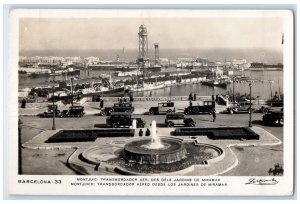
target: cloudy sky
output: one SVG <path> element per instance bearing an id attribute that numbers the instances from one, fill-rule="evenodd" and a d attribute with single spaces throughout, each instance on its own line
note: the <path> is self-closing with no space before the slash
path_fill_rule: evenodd
<path id="1" fill-rule="evenodd" d="M 87 49 L 122 49 L 123 47 L 127 49 L 138 49 L 138 28 L 142 23 L 148 28 L 148 42 L 150 47 L 157 42 L 160 44 L 160 48 L 209 48 L 254 48 L 281 49 L 282 27 L 282 20 L 278 18 L 240 18 L 236 19 L 230 18 L 160 18 L 142 19 L 124 18 L 116 19 L 92 18 L 88 19 L 62 18 L 53 19 L 47 18 L 26 18 L 20 20 L 19 32 L 20 36 L 19 43 L 21 51 L 40 50 Z"/>

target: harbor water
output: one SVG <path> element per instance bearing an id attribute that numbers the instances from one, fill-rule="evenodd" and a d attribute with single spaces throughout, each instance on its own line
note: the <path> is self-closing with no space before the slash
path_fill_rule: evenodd
<path id="1" fill-rule="evenodd" d="M 264 70 L 258 71 L 250 70 L 246 70 L 243 74 L 245 76 L 258 81 L 252 83 L 252 96 L 256 98 L 258 95 L 260 99 L 268 99 L 277 92 L 283 94 L 283 71 L 276 70 Z M 200 83 L 196 84 L 190 84 L 174 86 L 155 90 L 139 92 L 135 92 L 133 96 L 139 96 L 139 97 L 152 95 L 153 97 L 158 96 L 182 96 L 187 95 L 192 92 L 196 93 L 198 96 L 203 95 L 230 94 L 233 90 L 233 83 L 229 84 L 226 89 L 219 87 L 212 87 L 204 85 Z M 37 78 L 31 78 L 25 75 L 19 74 L 19 88 L 32 87 L 36 87 L 50 85 L 57 85 L 57 81 L 65 80 L 69 81 L 71 76 L 60 75 L 60 76 L 41 77 Z M 92 70 L 87 71 L 85 70 L 81 70 L 78 82 L 76 80 L 75 83 L 99 81 L 99 77 L 104 74 L 110 75 L 110 71 L 102 72 L 104 71 Z M 242 94 L 249 94 L 249 82 L 234 82 L 234 92 Z M 233 75 L 242 75 L 240 71 L 235 71 Z M 113 80 L 115 78 L 112 74 Z M 121 79 L 127 79 L 124 77 Z"/>

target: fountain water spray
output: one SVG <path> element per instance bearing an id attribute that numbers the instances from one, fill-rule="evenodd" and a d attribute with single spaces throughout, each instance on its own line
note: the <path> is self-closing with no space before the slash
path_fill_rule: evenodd
<path id="1" fill-rule="evenodd" d="M 154 120 L 152 121 L 151 132 L 151 139 L 150 143 L 149 143 L 143 146 L 146 148 L 149 149 L 160 149 L 165 147 L 163 143 L 161 141 L 158 135 L 157 134 L 156 121 Z"/>

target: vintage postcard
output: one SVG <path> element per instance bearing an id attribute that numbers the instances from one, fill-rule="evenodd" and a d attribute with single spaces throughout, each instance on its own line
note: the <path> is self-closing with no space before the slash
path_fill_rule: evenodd
<path id="1" fill-rule="evenodd" d="M 293 12 L 289 10 L 210 10 L 100 9 L 89 10 L 61 9 L 15 9 L 10 12 L 9 23 L 9 154 L 9 194 L 16 195 L 147 195 L 198 196 L 205 195 L 216 196 L 229 195 L 248 196 L 293 196 L 294 182 L 294 41 L 294 31 Z"/>

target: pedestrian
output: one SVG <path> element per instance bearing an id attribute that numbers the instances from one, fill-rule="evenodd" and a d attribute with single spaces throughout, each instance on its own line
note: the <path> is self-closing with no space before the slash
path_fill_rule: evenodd
<path id="1" fill-rule="evenodd" d="M 145 136 L 150 136 L 151 133 L 148 127 L 145 134 Z"/>
<path id="2" fill-rule="evenodd" d="M 192 101 L 190 99 L 189 106 L 192 106 Z"/>
<path id="3" fill-rule="evenodd" d="M 100 99 L 100 108 L 102 109 L 104 105 L 104 103 L 103 99 Z"/>
<path id="4" fill-rule="evenodd" d="M 122 103 L 123 101 L 123 97 L 121 97 L 120 99 L 119 97 L 119 102 Z"/>
<path id="5" fill-rule="evenodd" d="M 144 130 L 140 129 L 139 134 L 139 136 L 143 136 L 143 131 Z"/>
<path id="6" fill-rule="evenodd" d="M 214 108 L 212 112 L 213 118 L 213 122 L 215 122 L 216 118 L 216 110 Z"/>
<path id="7" fill-rule="evenodd" d="M 149 97 L 152 97 L 152 91 L 150 91 Z"/>
<path id="8" fill-rule="evenodd" d="M 21 102 L 21 108 L 26 108 L 26 99 L 24 97 Z"/>
<path id="9" fill-rule="evenodd" d="M 196 94 L 195 92 L 193 98 L 195 102 L 196 100 Z"/>
<path id="10" fill-rule="evenodd" d="M 131 102 L 135 101 L 134 100 L 132 92 L 131 92 L 129 97 L 130 101 Z"/>
<path id="11" fill-rule="evenodd" d="M 189 96 L 189 101 L 192 101 L 193 99 L 192 93 L 190 93 Z"/>

